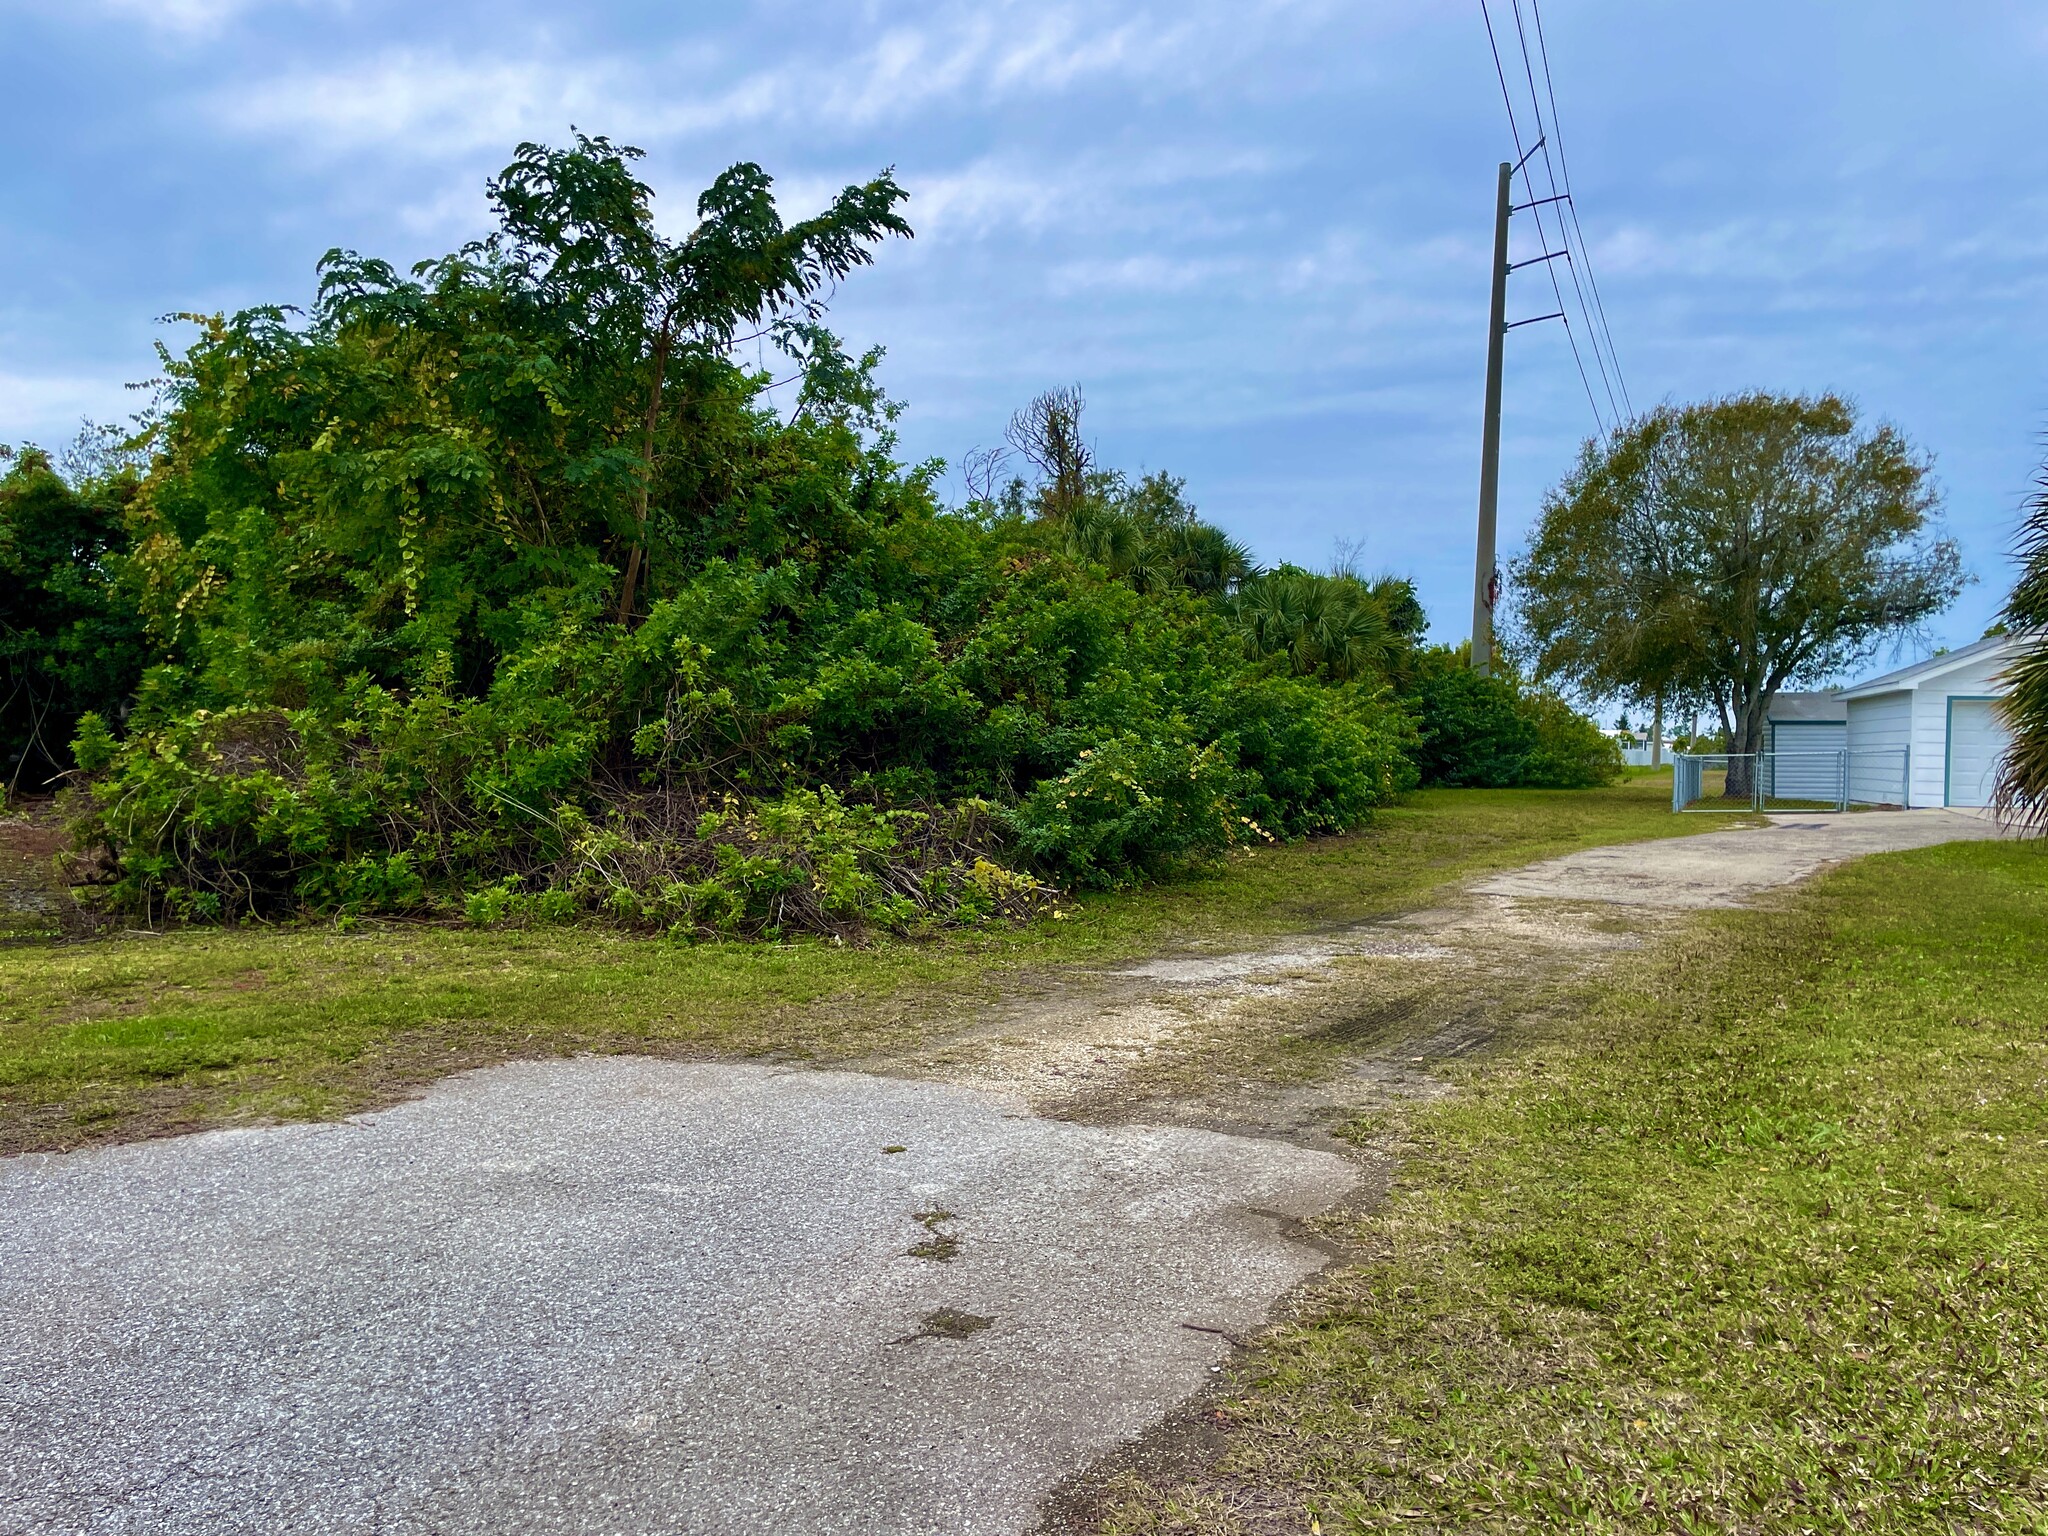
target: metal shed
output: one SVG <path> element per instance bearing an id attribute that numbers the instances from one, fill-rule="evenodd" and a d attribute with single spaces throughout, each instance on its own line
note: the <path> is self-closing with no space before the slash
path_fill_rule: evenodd
<path id="1" fill-rule="evenodd" d="M 1848 747 L 1847 705 L 1839 688 L 1820 691 L 1779 693 L 1773 701 L 1766 717 L 1764 751 L 1775 756 L 1774 791 L 1778 796 L 1796 799 L 1834 800 L 1838 794 L 1842 752 Z"/>

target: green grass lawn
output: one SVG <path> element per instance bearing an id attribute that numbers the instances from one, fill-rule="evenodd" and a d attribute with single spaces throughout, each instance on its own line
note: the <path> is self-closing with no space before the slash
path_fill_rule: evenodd
<path id="1" fill-rule="evenodd" d="M 848 948 L 823 943 L 686 945 L 576 928 L 491 933 L 422 924 L 185 930 L 70 944 L 42 938 L 0 946 L 0 1152 L 271 1117 L 300 1118 L 342 1114 L 459 1067 L 514 1056 L 578 1050 L 638 1049 L 831 1055 L 913 1040 L 1030 970 L 1102 963 L 1195 941 L 1228 941 L 1371 916 L 1414 903 L 1443 882 L 1591 845 L 1699 831 L 1694 822 L 1668 814 L 1668 790 L 1654 780 L 1587 792 L 1443 791 L 1419 793 L 1357 834 L 1244 855 L 1197 879 L 1061 904 L 1063 915 L 1022 929 Z"/>
<path id="2" fill-rule="evenodd" d="M 1137 1492 L 1106 1527 L 1116 1532 L 1287 1530 L 1446 1532 L 2040 1532 L 2048 1529 L 2048 847 L 1974 842 L 1866 860 L 1787 897 L 1781 909 L 1708 917 L 1566 1018 L 1533 1026 L 1513 1048 L 1464 1068 L 1458 1097 L 1356 1131 L 1405 1159 L 1391 1196 L 1346 1233 L 1364 1252 L 1248 1365 L 1222 1469 L 1178 1488 Z"/>

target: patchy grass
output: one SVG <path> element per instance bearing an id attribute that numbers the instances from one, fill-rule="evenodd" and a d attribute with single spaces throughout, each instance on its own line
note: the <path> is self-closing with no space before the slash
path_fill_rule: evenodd
<path id="1" fill-rule="evenodd" d="M 1355 1130 L 1406 1159 L 1392 1194 L 1346 1232 L 1367 1257 L 1335 1275 L 1253 1361 L 1222 1416 L 1234 1426 L 1220 1464 L 1167 1488 L 1128 1485 L 1108 1532 L 1356 1532 L 2037 1532 L 2048 1530 L 2048 848 L 1967 842 L 1860 862 L 1765 910 L 1707 917 L 1567 1016 L 1534 1025 L 1515 1050 L 1464 1067 L 1460 1096 Z"/>
<path id="2" fill-rule="evenodd" d="M 0 942 L 61 936 L 57 913 L 67 900 L 54 883 L 54 859 L 67 842 L 60 820 L 46 801 L 37 803 L 32 812 L 10 812 L 0 805 Z"/>
<path id="3" fill-rule="evenodd" d="M 0 1152 L 271 1118 L 315 1118 L 347 1113 L 464 1067 L 514 1057 L 593 1049 L 833 1056 L 907 1043 L 948 1024 L 997 990 L 1062 967 L 1100 964 L 1183 944 L 1228 942 L 1371 916 L 1411 904 L 1443 882 L 1587 846 L 1695 831 L 1652 785 L 1582 792 L 1452 791 L 1423 793 L 1355 835 L 1254 852 L 1195 879 L 1062 904 L 1062 916 L 1021 929 L 849 948 L 824 943 L 687 945 L 578 928 L 491 932 L 427 926 L 379 925 L 187 930 L 66 944 L 47 938 L 0 947 Z"/>

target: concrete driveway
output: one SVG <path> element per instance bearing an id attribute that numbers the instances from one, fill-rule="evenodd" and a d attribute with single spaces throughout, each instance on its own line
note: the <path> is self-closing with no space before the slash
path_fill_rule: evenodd
<path id="1" fill-rule="evenodd" d="M 343 1123 L 236 1131 L 0 1163 L 0 1533 L 386 1532 L 391 1533 L 1025 1533 L 1050 1491 L 1194 1394 L 1278 1299 L 1324 1262 L 1294 1223 L 1345 1197 L 1361 1169 L 1312 1130 L 1320 1110 L 1295 1106 L 1248 1135 L 1163 1123 L 1201 1106 L 1132 1098 L 1145 1125 L 1059 1120 L 1195 1037 L 1235 1028 L 1271 1034 L 1286 1009 L 1380 1026 L 1359 989 L 1375 979 L 1485 1010 L 1505 969 L 1598 964 L 1634 939 L 1572 917 L 1582 902 L 1655 924 L 1654 908 L 1729 905 L 1855 854 L 1997 833 L 1985 820 L 1937 812 L 1780 818 L 1772 826 L 1593 850 L 1489 880 L 1445 907 L 1241 955 L 1186 955 L 1116 972 L 892 1076 L 609 1057 L 523 1063 L 449 1079 L 418 1100 Z M 1433 1061 L 1478 1037 L 1422 1021 L 1357 1065 L 1357 1084 L 1409 1092 Z"/>

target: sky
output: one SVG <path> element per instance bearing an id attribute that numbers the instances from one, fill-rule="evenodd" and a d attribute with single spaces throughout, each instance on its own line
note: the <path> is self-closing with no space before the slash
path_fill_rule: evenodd
<path id="1" fill-rule="evenodd" d="M 564 143 L 574 127 L 644 147 L 659 223 L 684 231 L 697 193 L 727 164 L 753 159 L 774 175 L 786 217 L 814 212 L 839 186 L 894 166 L 916 231 L 840 290 L 831 323 L 854 346 L 883 345 L 906 458 L 961 461 L 1037 391 L 1078 383 L 1089 437 L 1103 463 L 1184 476 L 1190 499 L 1266 561 L 1328 566 L 1342 541 L 1365 566 L 1414 578 L 1440 641 L 1469 632 L 1495 165 L 1515 150 L 1479 0 L 866 3 L 531 4 L 529 0 L 1 0 L 0 442 L 67 443 L 83 419 L 124 420 L 162 342 L 179 349 L 190 332 L 164 316 L 311 299 L 314 262 L 335 245 L 410 263 L 486 232 L 485 182 L 523 138 Z M 1969 0 L 1547 0 L 1541 18 L 1582 247 L 1561 280 L 1593 275 L 1625 394 L 1637 409 L 1746 390 L 1841 391 L 1929 452 L 1975 586 L 1890 663 L 1980 635 L 2012 582 L 2008 553 L 2048 426 L 2048 5 Z M 1582 442 L 1614 413 L 1584 320 L 1518 327 L 1507 342 L 1501 552 L 1512 555 Z M 1527 145 L 1534 135 L 1509 0 L 1491 0 Z M 1541 263 L 1511 279 L 1511 318 L 1557 308 Z M 1543 253 L 1527 212 L 1513 221 L 1516 258 Z"/>

